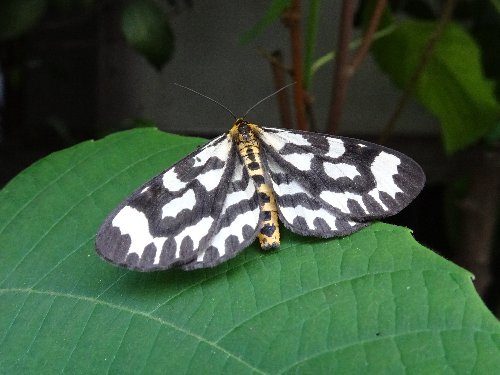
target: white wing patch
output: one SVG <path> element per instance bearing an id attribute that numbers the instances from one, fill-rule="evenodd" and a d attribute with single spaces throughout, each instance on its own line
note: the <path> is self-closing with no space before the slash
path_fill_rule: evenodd
<path id="1" fill-rule="evenodd" d="M 398 192 L 402 193 L 403 192 L 395 183 L 392 177 L 398 174 L 398 170 L 397 167 L 401 164 L 401 159 L 393 155 L 391 155 L 385 152 L 381 152 L 374 160 L 371 166 L 371 170 L 374 176 L 376 182 L 377 190 L 385 192 L 395 199 Z"/>
<path id="2" fill-rule="evenodd" d="M 344 155 L 345 151 L 346 151 L 344 143 L 341 139 L 329 137 L 327 140 L 329 147 L 328 156 L 332 158 L 338 158 Z"/>
<path id="3" fill-rule="evenodd" d="M 298 169 L 306 171 L 311 169 L 311 162 L 314 157 L 314 155 L 308 154 L 303 154 L 294 153 L 290 154 L 287 154 L 283 155 L 283 159 L 284 159 L 292 165 Z"/>
<path id="4" fill-rule="evenodd" d="M 255 192 L 255 187 L 249 179 L 249 183 L 244 191 L 235 191 L 228 194 L 224 203 L 223 212 L 225 212 L 229 206 L 232 206 L 252 197 Z"/>
<path id="5" fill-rule="evenodd" d="M 187 183 L 179 180 L 177 174 L 173 169 L 168 170 L 170 171 L 165 172 L 162 178 L 163 184 L 165 188 L 172 192 L 174 192 L 179 191 L 186 187 Z M 143 193 L 149 190 L 149 186 L 146 186 L 141 192 Z"/>
<path id="6" fill-rule="evenodd" d="M 129 251 L 130 253 L 134 253 L 141 257 L 146 246 L 153 242 L 154 238 L 149 231 L 149 223 L 145 215 L 141 212 L 129 206 L 125 206 L 115 217 L 112 222 L 112 226 L 119 228 L 122 235 L 129 235 L 131 240 Z"/>
<path id="7" fill-rule="evenodd" d="M 199 175 L 197 179 L 207 190 L 207 191 L 211 191 L 216 188 L 219 184 L 222 173 L 221 172 L 223 171 L 216 169 L 218 170 L 210 170 L 204 173 Z"/>
<path id="8" fill-rule="evenodd" d="M 351 200 L 356 201 L 362 208 L 367 213 L 367 209 L 363 201 L 362 196 L 355 194 L 351 192 L 340 192 L 324 191 L 320 193 L 320 198 L 334 207 L 338 208 L 342 212 L 348 214 L 351 212 L 348 206 L 348 201 Z"/>
<path id="9" fill-rule="evenodd" d="M 356 167 L 352 165 L 343 163 L 339 163 L 325 162 L 323 166 L 327 175 L 334 179 L 337 179 L 346 177 L 352 180 L 357 176 L 360 176 L 360 174 Z"/>
<path id="10" fill-rule="evenodd" d="M 270 129 L 274 131 L 271 133 L 265 132 L 268 128 L 263 128 L 263 131 L 260 136 L 261 140 L 272 147 L 278 151 L 282 150 L 285 146 L 291 144 L 299 146 L 306 146 L 310 145 L 306 138 L 302 137 L 299 133 L 291 133 L 290 131 L 279 129 Z"/>
<path id="11" fill-rule="evenodd" d="M 302 218 L 306 221 L 307 229 L 313 231 L 322 229 L 315 224 L 315 219 L 321 218 L 327 223 L 330 229 L 334 231 L 338 229 L 336 226 L 336 217 L 330 214 L 329 212 L 322 208 L 314 210 L 310 209 L 299 204 L 299 205 L 292 207 L 284 207 L 280 209 L 281 213 L 288 223 L 293 223 L 296 218 Z"/>
<path id="12" fill-rule="evenodd" d="M 189 226 L 184 227 L 183 231 L 174 237 L 176 243 L 181 245 L 184 240 L 189 239 L 192 241 L 192 248 L 197 249 L 202 238 L 207 233 L 202 228 L 210 228 L 214 220 L 212 217 L 204 217 L 202 220 L 196 223 Z M 180 257 L 180 246 L 178 245 L 175 253 L 175 257 L 178 258 Z"/>
<path id="13" fill-rule="evenodd" d="M 162 219 L 166 217 L 176 217 L 177 213 L 183 210 L 191 210 L 195 207 L 196 201 L 195 193 L 192 189 L 188 189 L 185 193 L 177 198 L 172 199 L 172 200 L 163 206 L 162 211 Z"/>

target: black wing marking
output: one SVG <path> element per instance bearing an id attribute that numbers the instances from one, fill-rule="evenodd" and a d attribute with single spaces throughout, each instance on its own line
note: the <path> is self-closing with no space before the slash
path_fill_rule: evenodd
<path id="1" fill-rule="evenodd" d="M 418 164 L 408 157 L 396 151 L 381 146 L 355 139 L 301 131 L 263 128 L 261 134 L 263 160 L 271 183 L 276 194 L 280 218 L 287 227 L 296 233 L 323 237 L 342 236 L 353 232 L 366 225 L 367 221 L 395 214 L 409 204 L 422 189 L 425 179 L 424 173 Z"/>

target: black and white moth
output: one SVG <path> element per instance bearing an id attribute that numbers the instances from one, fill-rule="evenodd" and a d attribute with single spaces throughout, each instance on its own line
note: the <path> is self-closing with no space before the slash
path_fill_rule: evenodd
<path id="1" fill-rule="evenodd" d="M 233 257 L 259 238 L 262 249 L 279 247 L 279 220 L 291 231 L 304 236 L 330 237 L 345 236 L 367 226 L 371 220 L 393 215 L 409 204 L 421 190 L 425 181 L 424 173 L 418 164 L 409 157 L 388 148 L 360 140 L 310 132 L 261 127 L 240 118 L 235 121 L 230 131 L 214 139 L 141 186 L 109 215 L 98 232 L 96 240 L 97 253 L 106 260 L 116 265 L 139 271 L 154 271 L 177 267 L 187 270 L 212 267 Z"/>

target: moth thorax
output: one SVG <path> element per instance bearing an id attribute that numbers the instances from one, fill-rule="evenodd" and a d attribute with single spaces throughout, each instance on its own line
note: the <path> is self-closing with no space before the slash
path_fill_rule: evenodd
<path id="1" fill-rule="evenodd" d="M 238 143 L 241 145 L 245 145 L 250 146 L 248 145 L 258 146 L 258 143 L 257 138 L 253 131 L 253 130 L 247 121 L 241 120 L 241 122 L 236 121 Z"/>

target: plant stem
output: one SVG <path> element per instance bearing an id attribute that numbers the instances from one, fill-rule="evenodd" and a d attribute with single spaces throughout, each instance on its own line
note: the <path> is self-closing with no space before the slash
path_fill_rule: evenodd
<path id="1" fill-rule="evenodd" d="M 355 54 L 351 62 L 350 67 L 351 75 L 353 75 L 360 65 L 365 58 L 369 50 L 374 38 L 375 32 L 377 31 L 380 20 L 384 12 L 385 8 L 387 4 L 387 0 L 378 0 L 376 4 L 366 32 L 364 33 L 361 45 Z"/>
<path id="2" fill-rule="evenodd" d="M 306 113 L 308 120 L 309 125 L 310 123 L 310 130 L 313 131 L 317 131 L 317 124 L 312 105 L 314 100 L 313 99 L 306 91 L 305 96 L 305 107 Z"/>
<path id="3" fill-rule="evenodd" d="M 293 73 L 291 69 L 289 68 L 284 64 L 283 60 L 280 60 L 275 57 L 275 52 L 271 53 L 263 48 L 261 47 L 257 47 L 257 52 L 263 57 L 269 61 L 269 63 L 277 67 L 278 67 L 285 72 L 291 77 L 293 78 Z"/>
<path id="4" fill-rule="evenodd" d="M 297 128 L 301 130 L 307 130 L 307 122 L 305 114 L 304 101 L 304 88 L 303 79 L 301 34 L 300 23 L 301 12 L 299 0 L 292 0 L 291 6 L 285 13 L 283 19 L 284 24 L 290 29 L 292 56 L 292 66 L 293 76 L 296 83 L 294 86 L 294 101 L 296 110 Z"/>
<path id="5" fill-rule="evenodd" d="M 310 88 L 313 74 L 312 73 L 312 68 L 316 43 L 317 34 L 319 19 L 320 0 L 310 0 L 309 4 L 309 8 L 306 31 L 305 49 L 304 66 L 304 86 L 306 90 Z"/>
<path id="6" fill-rule="evenodd" d="M 328 130 L 330 134 L 335 134 L 338 128 L 346 96 L 347 86 L 349 75 L 348 63 L 349 53 L 349 44 L 353 27 L 352 23 L 354 12 L 354 2 L 349 0 L 343 0 L 342 5 L 340 31 L 338 41 L 338 49 L 332 84 L 332 91 L 328 124 Z"/>
<path id="7" fill-rule="evenodd" d="M 399 118 L 402 112 L 412 95 L 417 85 L 420 78 L 431 59 L 438 42 L 441 38 L 445 28 L 451 18 L 455 4 L 455 0 L 447 0 L 444 7 L 442 14 L 433 33 L 428 40 L 416 69 L 415 70 L 399 100 L 395 110 L 382 132 L 379 141 L 381 144 L 386 143 L 392 133 Z"/>
<path id="8" fill-rule="evenodd" d="M 462 237 L 456 253 L 456 262 L 474 274 L 476 278 L 474 284 L 479 294 L 484 297 L 491 285 L 494 278 L 492 264 L 493 260 L 495 233 L 495 228 L 498 228 L 497 219 L 497 208 L 500 201 L 500 177 L 498 173 L 500 162 L 500 152 L 496 150 L 481 150 L 478 156 L 472 154 L 475 166 L 469 172 L 470 184 L 467 193 L 458 206 L 461 210 Z M 459 173 L 464 173 L 462 169 Z"/>
<path id="9" fill-rule="evenodd" d="M 274 80 L 275 90 L 278 90 L 286 85 L 286 71 L 283 67 L 283 59 L 281 51 L 277 50 L 272 53 L 270 63 Z M 292 117 L 290 105 L 290 101 L 288 93 L 288 90 L 283 90 L 277 93 L 277 97 L 280 115 L 281 127 L 286 128 L 292 128 Z"/>
<path id="10" fill-rule="evenodd" d="M 311 75 L 313 75 L 321 68 L 327 64 L 331 61 L 335 59 L 335 50 L 327 53 L 319 58 L 312 64 L 311 71 Z M 396 26 L 390 25 L 380 30 L 373 35 L 373 40 L 380 39 L 390 34 L 395 30 L 396 30 Z M 358 38 L 349 43 L 349 49 L 354 50 L 360 47 L 363 42 L 363 38 Z"/>

